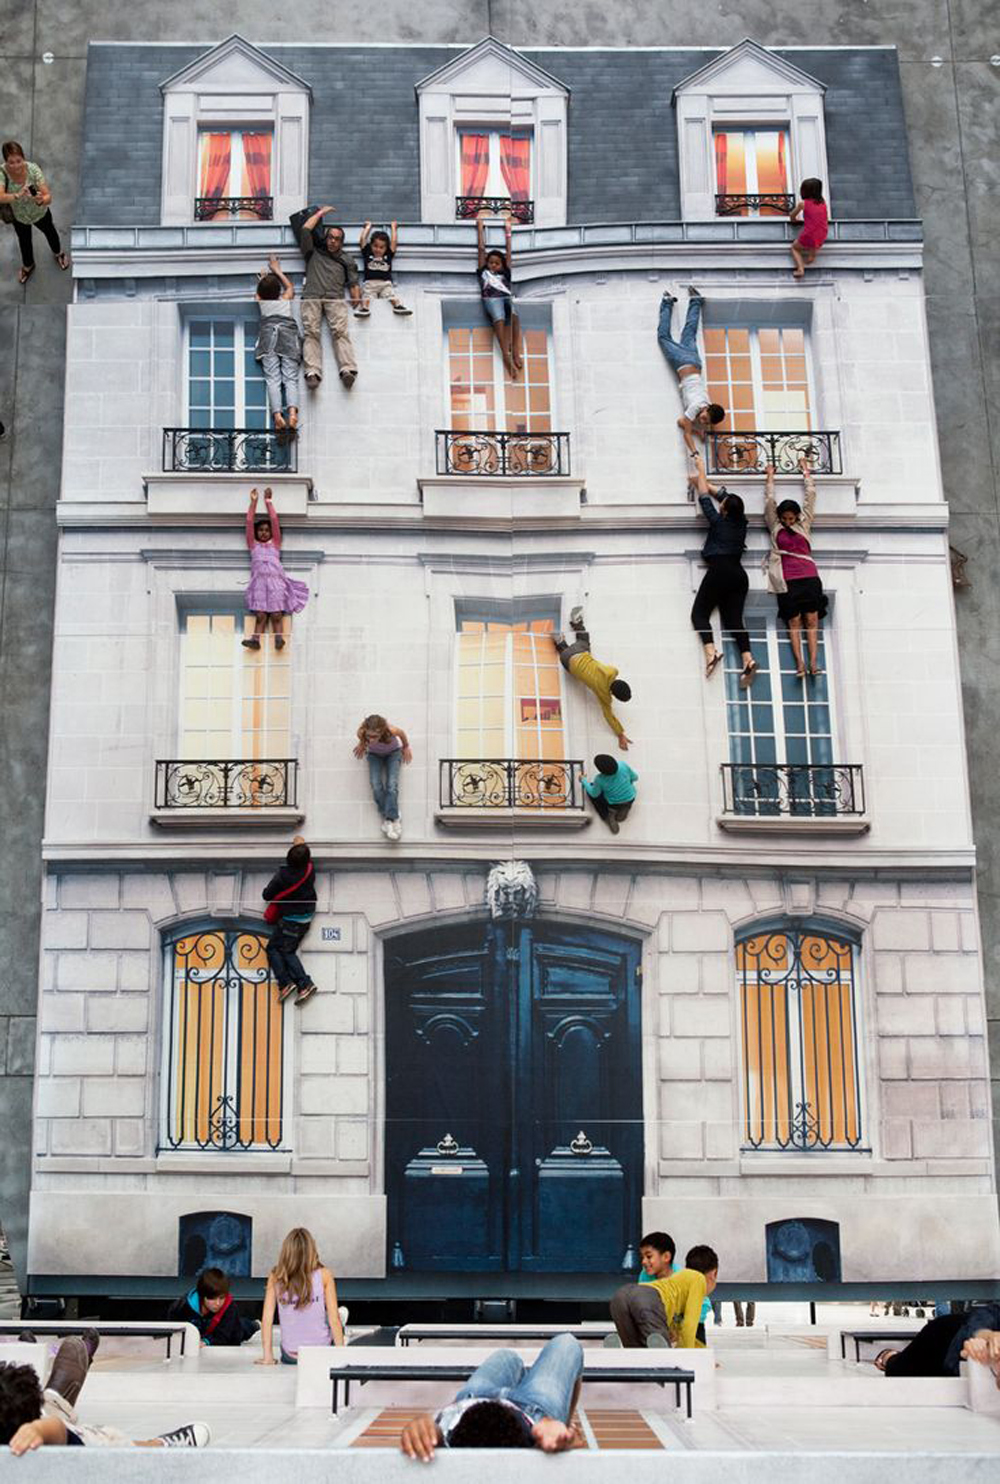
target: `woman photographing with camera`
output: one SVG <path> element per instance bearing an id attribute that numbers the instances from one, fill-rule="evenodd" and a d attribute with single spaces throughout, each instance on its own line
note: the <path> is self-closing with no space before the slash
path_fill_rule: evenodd
<path id="1" fill-rule="evenodd" d="M 69 257 L 62 249 L 60 239 L 51 215 L 51 191 L 39 166 L 27 160 L 22 145 L 10 139 L 2 144 L 2 189 L 0 193 L 0 214 L 13 225 L 18 240 L 22 262 L 18 277 L 22 285 L 27 282 L 35 268 L 32 234 L 33 227 L 37 227 L 46 239 L 61 270 L 67 270 L 70 265 Z"/>

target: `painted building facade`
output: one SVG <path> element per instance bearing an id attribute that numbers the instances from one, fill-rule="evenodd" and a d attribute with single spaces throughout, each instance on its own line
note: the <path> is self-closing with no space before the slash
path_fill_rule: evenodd
<path id="1" fill-rule="evenodd" d="M 87 127 L 70 322 L 49 776 L 29 1271 L 40 1282 L 132 1274 L 156 1287 L 212 1257 L 243 1276 L 262 1276 L 290 1225 L 311 1225 L 339 1276 L 422 1291 L 525 1292 L 540 1281 L 571 1294 L 633 1266 L 640 1227 L 718 1246 L 728 1282 L 872 1282 L 921 1276 L 990 1279 L 1000 1258 L 972 842 L 945 507 L 937 458 L 921 271 L 892 50 L 516 52 L 506 49 L 257 47 L 234 37 L 216 48 L 92 45 L 88 61 Z M 283 217 L 305 201 L 333 198 L 354 244 L 363 219 L 400 218 L 399 289 L 415 314 L 351 322 L 360 375 L 349 394 L 336 381 L 331 345 L 292 452 L 269 435 L 255 339 L 254 276 L 274 250 L 298 283 L 302 262 Z M 704 531 L 687 491 L 676 385 L 655 341 L 661 295 L 695 281 L 707 297 L 703 341 L 709 387 L 730 413 L 707 453 L 750 513 L 748 619 L 761 674 L 748 696 L 733 652 L 709 683 L 689 618 Z M 800 494 L 799 452 L 817 471 L 816 554 L 830 600 L 818 679 L 799 682 L 764 579 L 763 463 L 776 461 L 780 496 Z M 590 695 L 559 668 L 552 639 L 581 604 L 598 658 L 616 665 L 634 693 L 621 712 L 640 798 L 617 838 L 585 807 L 580 776 L 614 741 Z M 317 858 L 319 911 L 303 955 L 320 991 L 305 1007 L 277 1006 L 264 955 L 260 890 L 300 828 Z M 311 589 L 285 652 L 244 650 L 245 503 L 252 484 L 274 488 L 287 569 Z M 507 380 L 478 302 L 471 210 L 510 198 L 525 355 L 524 379 Z M 386 841 L 352 744 L 367 711 L 406 727 L 415 757 L 401 777 L 402 841 Z M 785 198 L 806 174 L 828 181 L 832 235 L 804 285 L 790 280 Z M 108 179 L 103 141 L 130 127 L 128 179 Z M 857 92 L 877 100 L 858 138 Z"/>

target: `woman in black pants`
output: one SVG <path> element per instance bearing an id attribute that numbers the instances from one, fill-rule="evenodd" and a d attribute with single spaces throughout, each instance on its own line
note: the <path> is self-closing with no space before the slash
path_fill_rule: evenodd
<path id="1" fill-rule="evenodd" d="M 3 161 L 0 202 L 10 207 L 13 215 L 13 226 L 18 240 L 22 262 L 18 281 L 24 285 L 35 269 L 32 233 L 36 226 L 46 239 L 60 268 L 69 269 L 69 257 L 63 250 L 50 210 L 51 192 L 39 166 L 25 158 L 23 147 L 15 141 L 9 140 L 2 144 Z"/>
<path id="2" fill-rule="evenodd" d="M 964 1313 L 942 1315 L 928 1322 L 902 1350 L 883 1349 L 873 1363 L 888 1376 L 942 1376 L 959 1374 L 959 1363 L 962 1358 L 976 1360 L 988 1365 L 996 1376 L 1000 1366 L 1000 1304 L 990 1303 L 976 1306 Z"/>
<path id="3" fill-rule="evenodd" d="M 703 456 L 694 454 L 695 473 L 689 480 L 696 488 L 702 510 L 709 522 L 709 532 L 701 552 L 707 568 L 693 605 L 690 619 L 704 646 L 706 679 L 711 677 L 723 657 L 722 649 L 715 646 L 711 622 L 713 610 L 719 608 L 723 636 L 729 633 L 739 649 L 743 666 L 739 684 L 744 688 L 751 685 L 758 669 L 744 623 L 743 608 L 749 585 L 741 560 L 746 540 L 747 522 L 741 497 L 708 483 Z M 714 500 L 720 501 L 717 509 Z"/>

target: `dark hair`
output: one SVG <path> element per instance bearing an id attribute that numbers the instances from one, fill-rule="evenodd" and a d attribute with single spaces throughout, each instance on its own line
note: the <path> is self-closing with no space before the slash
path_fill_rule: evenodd
<path id="1" fill-rule="evenodd" d="M 506 268 L 506 256 L 503 250 L 495 248 L 486 250 L 485 259 L 487 266 L 491 258 L 498 258 Z"/>
<path id="2" fill-rule="evenodd" d="M 20 1427 L 40 1417 L 43 1400 L 43 1395 L 38 1376 L 33 1366 L 8 1363 L 0 1363 L 0 1445 L 7 1445 Z"/>
<path id="3" fill-rule="evenodd" d="M 253 526 L 255 535 L 260 527 L 266 527 L 270 533 L 271 529 L 271 522 L 269 517 L 265 515 L 263 516 L 255 516 Z"/>
<path id="4" fill-rule="evenodd" d="M 696 1245 L 688 1251 L 685 1260 L 685 1267 L 706 1274 L 718 1269 L 719 1263 L 718 1256 L 712 1248 L 706 1245 Z"/>
<path id="5" fill-rule="evenodd" d="M 384 241 L 387 252 L 391 249 L 391 240 L 389 234 L 383 230 L 377 230 L 372 232 L 369 241 L 369 245 L 373 244 L 377 240 Z"/>
<path id="6" fill-rule="evenodd" d="M 18 155 L 26 159 L 26 155 L 22 145 L 16 141 L 12 140 L 8 140 L 2 144 L 2 156 L 5 161 L 13 155 Z"/>
<path id="7" fill-rule="evenodd" d="M 776 512 L 779 518 L 786 512 L 792 512 L 797 517 L 801 515 L 801 508 L 797 501 L 793 499 L 785 499 L 778 504 Z"/>
<path id="8" fill-rule="evenodd" d="M 737 494 L 723 490 L 722 510 L 725 517 L 730 520 L 737 521 L 745 519 L 745 508 L 743 499 Z"/>
<path id="9" fill-rule="evenodd" d="M 640 1249 L 644 1247 L 651 1247 L 662 1254 L 669 1252 L 672 1259 L 676 1252 L 676 1246 L 673 1238 L 668 1233 L 661 1231 L 654 1231 L 643 1236 L 640 1241 Z"/>
<path id="10" fill-rule="evenodd" d="M 323 231 L 324 243 L 328 232 L 333 231 L 338 232 L 343 240 L 344 236 L 344 229 L 338 224 L 324 226 Z"/>
<path id="11" fill-rule="evenodd" d="M 199 1276 L 196 1285 L 199 1297 L 202 1301 L 227 1296 L 230 1289 L 229 1277 L 222 1269 L 211 1267 L 203 1270 Z"/>
<path id="12" fill-rule="evenodd" d="M 617 771 L 618 765 L 615 759 L 609 755 L 603 754 L 599 754 L 594 757 L 594 764 L 596 768 L 602 775 L 609 776 L 613 776 Z"/>
<path id="13" fill-rule="evenodd" d="M 625 702 L 631 699 L 632 693 L 631 688 L 627 682 L 621 679 L 616 679 L 610 683 L 610 691 L 613 696 L 621 701 Z"/>
<path id="14" fill-rule="evenodd" d="M 800 195 L 803 200 L 809 200 L 819 202 L 823 202 L 823 194 L 822 181 L 817 178 L 807 178 L 800 183 Z"/>
<path id="15" fill-rule="evenodd" d="M 301 869 L 308 865 L 311 859 L 310 847 L 303 842 L 291 846 L 286 855 L 286 862 L 289 866 Z"/>
<path id="16" fill-rule="evenodd" d="M 710 403 L 707 408 L 708 417 L 711 424 L 716 425 L 725 419 L 726 415 L 726 411 L 720 404 Z"/>
<path id="17" fill-rule="evenodd" d="M 258 297 L 265 300 L 274 300 L 280 298 L 283 288 L 282 282 L 275 273 L 269 272 L 258 280 L 257 291 Z"/>
<path id="18" fill-rule="evenodd" d="M 449 1435 L 448 1441 L 449 1447 L 480 1448 L 508 1448 L 531 1447 L 533 1443 L 525 1422 L 518 1413 L 501 1401 L 483 1400 L 468 1408 L 461 1416 Z"/>

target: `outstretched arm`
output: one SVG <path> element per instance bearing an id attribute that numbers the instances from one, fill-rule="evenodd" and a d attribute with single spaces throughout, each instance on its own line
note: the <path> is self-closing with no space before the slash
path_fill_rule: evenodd
<path id="1" fill-rule="evenodd" d="M 391 223 L 390 234 L 390 251 L 393 255 L 397 252 L 398 232 L 398 222 L 394 219 Z"/>
<path id="2" fill-rule="evenodd" d="M 301 230 L 304 232 L 311 232 L 326 214 L 334 210 L 333 205 L 325 205 L 318 208 L 303 224 Z"/>
<path id="3" fill-rule="evenodd" d="M 811 464 L 803 455 L 799 460 L 799 467 L 803 478 L 804 494 L 802 523 L 808 533 L 815 517 L 816 491 Z"/>
<path id="4" fill-rule="evenodd" d="M 404 763 L 408 763 L 412 761 L 412 753 L 407 735 L 404 729 L 390 725 L 389 731 L 399 739 L 402 745 L 402 759 Z"/>
<path id="5" fill-rule="evenodd" d="M 371 231 L 372 224 L 369 219 L 364 223 L 359 240 L 359 250 L 363 251 L 368 241 Z"/>
<path id="6" fill-rule="evenodd" d="M 323 1283 L 325 1303 L 328 1322 L 335 1346 L 344 1346 L 346 1342 L 339 1314 L 335 1280 L 330 1270 L 323 1268 Z"/>
<path id="7" fill-rule="evenodd" d="M 774 465 L 769 463 L 765 469 L 765 495 L 764 514 L 765 522 L 769 531 L 774 534 L 778 528 L 779 523 L 777 515 L 774 488 Z"/>
<path id="8" fill-rule="evenodd" d="M 246 517 L 246 540 L 248 548 L 252 553 L 255 544 L 254 525 L 258 496 L 258 492 L 255 487 L 251 492 Z"/>
<path id="9" fill-rule="evenodd" d="M 10 1451 L 18 1456 L 46 1445 L 66 1445 L 66 1427 L 58 1418 L 39 1418 L 20 1426 L 10 1439 Z"/>
<path id="10" fill-rule="evenodd" d="M 704 442 L 705 433 L 685 415 L 677 419 L 677 426 L 681 429 L 685 444 L 689 452 L 693 455 L 699 451 L 695 440 L 697 438 Z"/>
<path id="11" fill-rule="evenodd" d="M 508 272 L 512 271 L 512 242 L 511 213 L 507 212 L 504 218 L 505 240 L 505 250 L 506 264 Z"/>
<path id="12" fill-rule="evenodd" d="M 576 1446 L 577 1438 L 572 1428 L 554 1418 L 544 1417 L 532 1426 L 532 1436 L 540 1451 L 552 1453 L 566 1450 Z"/>
<path id="13" fill-rule="evenodd" d="M 282 298 L 288 300 L 294 299 L 295 290 L 293 285 L 282 269 L 276 255 L 272 254 L 268 261 L 269 270 L 278 277 L 282 284 Z"/>
<path id="14" fill-rule="evenodd" d="M 280 549 L 282 539 L 279 519 L 273 503 L 271 487 L 267 487 L 264 492 L 266 508 L 271 524 L 271 536 L 272 542 L 276 549 Z"/>
<path id="15" fill-rule="evenodd" d="M 262 1358 L 254 1363 L 262 1365 L 275 1365 L 273 1354 L 273 1324 L 276 1307 L 276 1292 L 273 1278 L 269 1277 L 267 1283 L 262 1311 L 261 1324 Z"/>

